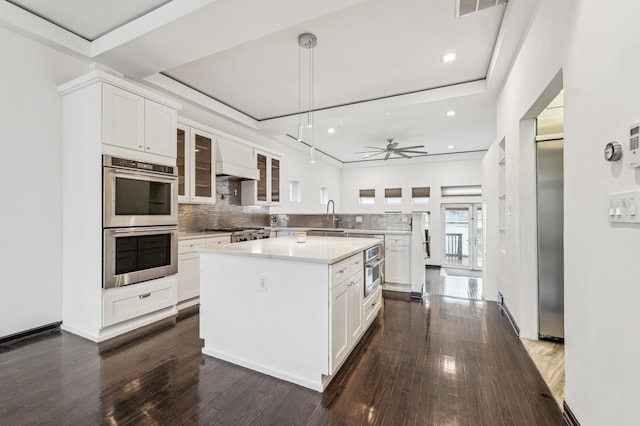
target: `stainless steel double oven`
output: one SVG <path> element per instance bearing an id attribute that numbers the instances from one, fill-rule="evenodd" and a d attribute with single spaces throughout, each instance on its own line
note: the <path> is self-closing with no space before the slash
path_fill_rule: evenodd
<path id="1" fill-rule="evenodd" d="M 176 167 L 147 163 L 104 155 L 103 163 L 103 287 L 107 288 L 128 285 L 177 273 L 178 211 L 178 179 Z"/>
<path id="2" fill-rule="evenodd" d="M 381 285 L 383 281 L 384 252 L 381 245 L 376 245 L 364 251 L 365 253 L 365 277 L 364 296 L 365 298 L 375 291 L 377 287 Z"/>

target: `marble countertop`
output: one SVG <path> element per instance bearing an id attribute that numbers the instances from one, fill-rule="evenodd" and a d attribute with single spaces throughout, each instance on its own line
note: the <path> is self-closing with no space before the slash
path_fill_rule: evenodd
<path id="1" fill-rule="evenodd" d="M 351 238 L 317 237 L 307 236 L 304 243 L 298 241 L 296 236 L 256 240 L 236 243 L 213 248 L 202 248 L 197 250 L 204 254 L 210 253 L 271 258 L 289 260 L 332 264 L 349 257 L 368 248 L 379 244 L 378 240 L 370 238 Z"/>

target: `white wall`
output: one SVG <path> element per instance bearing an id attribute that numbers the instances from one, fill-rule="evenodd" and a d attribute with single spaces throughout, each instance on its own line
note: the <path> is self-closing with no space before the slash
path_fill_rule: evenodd
<path id="1" fill-rule="evenodd" d="M 458 160 L 446 160 L 438 157 L 438 160 L 421 161 L 409 160 L 395 160 L 392 165 L 346 168 L 342 170 L 342 196 L 336 204 L 337 210 L 341 213 L 383 213 L 387 211 L 400 211 L 405 214 L 414 211 L 429 211 L 430 217 L 431 256 L 426 263 L 432 265 L 442 265 L 442 223 L 440 207 L 442 203 L 455 203 L 480 202 L 482 197 L 441 197 L 440 190 L 441 186 L 471 185 L 482 185 L 482 179 L 481 158 Z M 430 199 L 427 205 L 411 205 L 411 187 L 430 186 Z M 402 187 L 403 201 L 402 206 L 390 206 L 384 204 L 384 189 Z M 359 189 L 370 189 L 375 187 L 376 193 L 375 206 L 359 206 Z"/>
<path id="2" fill-rule="evenodd" d="M 3 275 L 0 286 L 0 337 L 59 321 L 62 317 L 62 210 L 61 99 L 56 90 L 57 85 L 87 72 L 86 65 L 63 54 L 0 27 L 0 55 L 3 59 L 0 69 L 0 128 L 2 132 L 2 177 L 0 184 L 1 203 L 0 216 L 0 269 Z"/>
<path id="3" fill-rule="evenodd" d="M 640 120 L 640 107 L 637 100 L 640 96 L 640 59 L 633 54 L 640 46 L 635 23 L 640 12 L 640 3 L 620 0 L 604 4 L 599 2 L 540 0 L 528 35 L 498 101 L 498 140 L 505 136 L 507 144 L 507 193 L 512 213 L 507 222 L 508 244 L 503 256 L 492 242 L 488 256 L 488 280 L 495 280 L 526 337 L 535 337 L 537 330 L 535 278 L 535 205 L 526 193 L 533 188 L 533 148 L 522 134 L 526 132 L 527 119 L 540 107 L 535 101 L 550 94 L 546 88 L 562 70 L 565 108 L 564 190 L 565 334 L 566 401 L 582 425 L 637 424 L 635 403 L 640 375 L 636 360 L 640 357 L 640 345 L 634 336 L 640 325 L 637 303 L 640 298 L 640 288 L 634 269 L 640 249 L 640 226 L 610 225 L 607 215 L 607 193 L 640 189 L 640 172 L 629 168 L 629 152 L 626 144 L 629 125 Z M 615 164 L 604 161 L 602 152 L 605 144 L 613 139 L 624 143 L 623 159 Z M 497 185 L 497 169 L 495 151 L 493 146 L 484 162 L 485 185 Z M 489 238 L 498 238 L 497 225 L 492 223 Z M 490 205 L 495 207 L 497 200 L 487 198 Z M 484 193 L 496 195 L 495 188 Z"/>

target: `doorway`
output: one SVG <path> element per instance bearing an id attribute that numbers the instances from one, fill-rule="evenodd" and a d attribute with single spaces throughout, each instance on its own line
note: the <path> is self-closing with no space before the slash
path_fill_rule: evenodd
<path id="1" fill-rule="evenodd" d="M 482 205 L 479 203 L 467 203 L 463 204 L 442 204 L 443 236 L 443 245 L 444 251 L 442 263 L 443 267 L 481 271 L 483 266 L 482 252 L 483 240 L 483 226 Z"/>

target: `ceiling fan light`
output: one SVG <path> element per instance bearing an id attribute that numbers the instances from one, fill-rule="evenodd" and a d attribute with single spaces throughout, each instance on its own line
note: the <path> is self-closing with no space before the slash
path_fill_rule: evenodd
<path id="1" fill-rule="evenodd" d="M 447 111 L 446 115 L 447 117 L 451 117 L 455 116 L 456 112 L 455 110 L 451 110 Z"/>
<path id="2" fill-rule="evenodd" d="M 315 157 L 315 147 L 311 146 L 310 149 L 310 156 L 309 161 L 312 165 L 313 164 L 316 162 Z"/>

